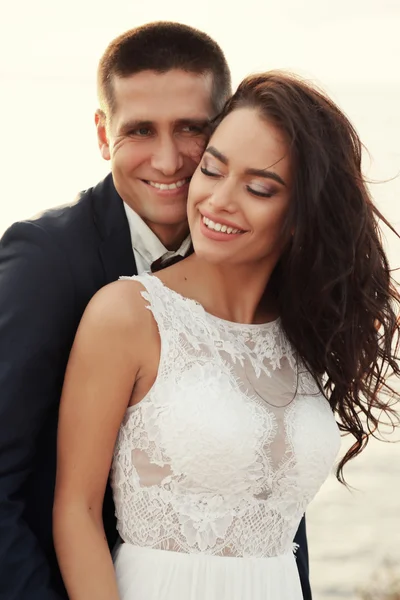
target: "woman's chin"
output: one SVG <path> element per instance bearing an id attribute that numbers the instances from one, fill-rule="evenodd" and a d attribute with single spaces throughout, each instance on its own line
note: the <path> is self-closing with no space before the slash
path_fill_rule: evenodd
<path id="1" fill-rule="evenodd" d="M 214 249 L 208 248 L 203 247 L 205 246 L 200 245 L 196 246 L 194 242 L 194 251 L 197 258 L 201 260 L 210 264 L 217 265 L 227 264 L 230 262 L 229 257 L 226 253 L 219 252 Z"/>

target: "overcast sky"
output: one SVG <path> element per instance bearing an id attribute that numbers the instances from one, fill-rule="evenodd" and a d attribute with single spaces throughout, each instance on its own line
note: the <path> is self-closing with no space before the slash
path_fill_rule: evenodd
<path id="1" fill-rule="evenodd" d="M 239 78 L 249 71 L 261 68 L 287 67 L 305 71 L 326 81 L 400 82 L 400 70 L 398 66 L 400 54 L 400 2 L 396 0 L 269 0 L 198 0 L 198 4 L 184 0 L 112 0 L 108 1 L 78 0 L 59 2 L 52 0 L 2 0 L 0 39 L 1 56 L 0 76 L 20 74 L 30 77 L 69 77 L 89 79 L 93 76 L 98 58 L 108 41 L 120 32 L 137 24 L 160 19 L 177 20 L 202 28 L 216 38 L 225 50 L 232 66 L 234 77 Z"/>

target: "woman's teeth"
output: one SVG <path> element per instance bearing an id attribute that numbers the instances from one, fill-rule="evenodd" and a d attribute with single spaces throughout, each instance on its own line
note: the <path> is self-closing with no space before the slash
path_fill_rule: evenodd
<path id="1" fill-rule="evenodd" d="M 243 233 L 243 231 L 239 229 L 234 228 L 218 223 L 216 223 L 213 221 L 204 216 L 202 218 L 203 222 L 206 226 L 208 228 L 218 232 L 224 232 L 222 233 L 232 234 Z"/>

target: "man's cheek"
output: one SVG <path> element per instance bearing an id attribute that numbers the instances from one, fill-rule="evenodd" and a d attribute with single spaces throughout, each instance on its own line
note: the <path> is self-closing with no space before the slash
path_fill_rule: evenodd
<path id="1" fill-rule="evenodd" d="M 188 155 L 191 159 L 197 165 L 200 161 L 206 147 L 206 140 L 204 139 L 198 139 L 193 141 L 189 150 L 188 151 Z"/>

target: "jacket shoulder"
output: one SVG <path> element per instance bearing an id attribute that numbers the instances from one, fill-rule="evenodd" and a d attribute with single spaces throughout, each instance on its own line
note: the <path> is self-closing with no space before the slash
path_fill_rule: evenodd
<path id="1" fill-rule="evenodd" d="M 94 188 L 89 189 L 79 193 L 73 202 L 48 209 L 41 212 L 26 220 L 13 224 L 20 225 L 33 226 L 50 234 L 64 236 L 69 234 L 71 229 L 90 223 L 92 219 L 91 214 L 92 197 Z"/>
<path id="2" fill-rule="evenodd" d="M 73 202 L 48 209 L 37 214 L 31 218 L 16 222 L 7 229 L 3 235 L 0 244 L 4 246 L 16 238 L 34 235 L 36 239 L 43 238 L 52 239 L 56 244 L 65 248 L 81 244 L 85 245 L 85 239 L 90 245 L 99 234 L 97 228 L 99 221 L 103 220 L 104 207 L 109 203 L 110 192 L 113 188 L 111 174 L 100 183 L 79 193 Z"/>

